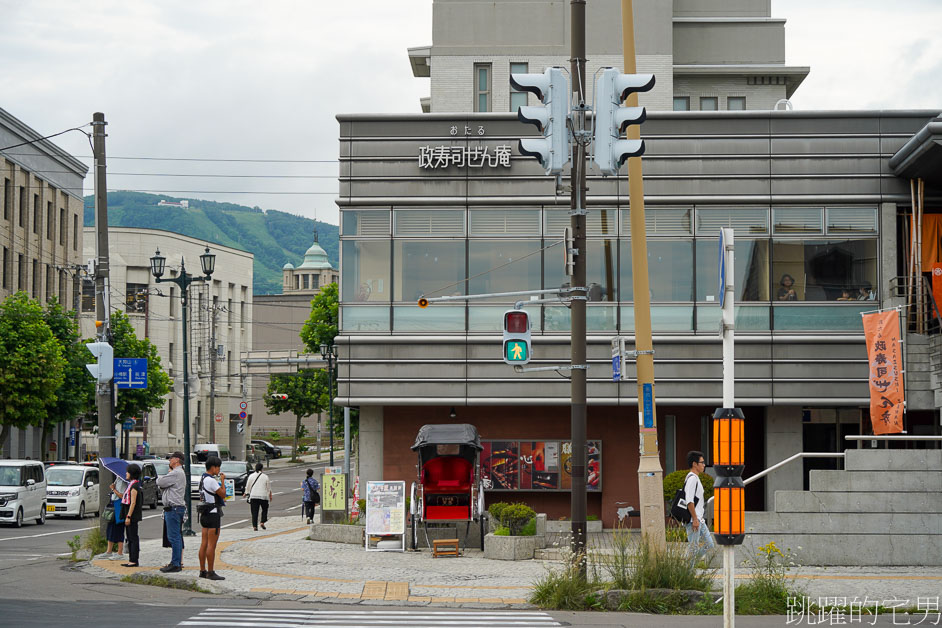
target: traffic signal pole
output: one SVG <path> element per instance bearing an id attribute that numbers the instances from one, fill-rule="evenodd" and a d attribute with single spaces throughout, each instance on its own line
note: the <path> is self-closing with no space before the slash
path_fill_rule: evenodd
<path id="1" fill-rule="evenodd" d="M 97 258 L 95 270 L 96 320 L 101 322 L 98 331 L 98 342 L 111 342 L 110 325 L 109 242 L 108 235 L 106 157 L 105 144 L 105 124 L 104 113 L 96 112 L 93 116 L 94 181 L 95 189 L 95 218 Z M 116 451 L 112 382 L 96 384 L 98 423 L 98 450 L 99 460 L 104 456 L 115 457 Z M 98 511 L 103 514 L 111 498 L 110 491 L 100 490 Z M 99 526 L 104 537 L 107 524 L 104 517 L 100 517 Z M 99 463 L 100 478 L 107 477 L 105 468 Z M 101 486 L 107 484 L 103 480 Z"/>
<path id="2" fill-rule="evenodd" d="M 587 299 L 586 282 L 586 147 L 589 138 L 586 132 L 586 107 L 585 0 L 571 0 L 571 67 L 573 140 L 573 156 L 570 173 L 571 195 L 571 226 L 575 255 L 573 269 L 572 285 L 583 287 L 582 292 L 571 295 L 571 441 L 572 445 L 571 458 L 571 550 L 582 578 L 586 576 L 586 421 L 587 411 L 586 388 L 586 303 Z"/>
<path id="3" fill-rule="evenodd" d="M 639 494 L 642 536 L 654 548 L 666 551 L 666 537 L 664 521 L 664 503 L 662 483 L 663 471 L 660 464 L 658 448 L 656 410 L 654 390 L 654 368 L 648 268 L 647 263 L 646 228 L 641 157 L 628 157 L 629 192 L 635 335 L 639 420 Z M 631 75 L 637 73 L 635 53 L 632 0 L 622 0 L 624 72 Z M 640 126 L 632 125 L 627 128 L 627 140 L 640 140 Z M 625 100 L 628 107 L 638 107 L 638 94 L 632 91 Z"/>

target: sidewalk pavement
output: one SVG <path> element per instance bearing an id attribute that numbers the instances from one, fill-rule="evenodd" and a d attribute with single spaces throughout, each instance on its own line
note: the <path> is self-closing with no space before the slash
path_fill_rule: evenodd
<path id="1" fill-rule="evenodd" d="M 315 464 L 329 464 L 330 456 L 330 452 L 326 450 L 321 452 L 321 458 L 318 459 L 316 453 L 306 453 L 300 456 L 300 462 L 292 461 L 290 454 L 276 459 L 275 458 L 269 459 L 268 464 L 266 468 L 273 469 L 280 469 L 303 466 L 309 466 Z M 344 450 L 334 450 L 334 460 L 335 466 L 339 466 L 343 464 L 344 456 Z"/>
<path id="2" fill-rule="evenodd" d="M 197 580 L 199 536 L 187 539 L 184 554 L 184 571 L 167 577 L 199 581 L 200 586 L 220 594 L 245 598 L 376 605 L 381 604 L 482 608 L 527 608 L 533 584 L 559 563 L 548 561 L 497 561 L 485 559 L 479 550 L 463 549 L 460 558 L 432 558 L 429 552 L 366 552 L 362 546 L 306 540 L 310 529 L 297 517 L 277 517 L 268 522 L 268 531 L 253 532 L 250 528 L 223 529 L 217 549 L 216 571 L 226 577 L 226 581 Z M 938 599 L 942 592 L 942 576 L 937 568 L 911 567 L 833 567 L 823 568 L 804 567 L 796 570 L 796 583 L 809 598 L 832 597 L 872 601 L 909 600 L 909 607 L 916 607 L 918 598 Z M 121 567 L 118 561 L 95 559 L 82 568 L 88 574 L 115 580 L 138 571 L 162 576 L 156 569 L 168 562 L 170 551 L 157 539 L 142 542 L 140 563 L 145 566 L 137 569 Z M 745 573 L 738 573 L 737 580 L 750 577 Z"/>

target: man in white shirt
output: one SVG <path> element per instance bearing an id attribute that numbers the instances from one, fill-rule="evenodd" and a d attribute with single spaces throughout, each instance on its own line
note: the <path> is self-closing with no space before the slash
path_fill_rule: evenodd
<path id="1" fill-rule="evenodd" d="M 687 507 L 691 514 L 691 521 L 685 524 L 689 547 L 689 555 L 693 563 L 706 552 L 714 548 L 714 540 L 704 520 L 704 490 L 698 474 L 705 472 L 705 458 L 703 453 L 699 451 L 690 451 L 687 456 L 687 460 L 690 470 L 684 481 L 684 497 Z"/>
<path id="2" fill-rule="evenodd" d="M 252 520 L 253 530 L 257 531 L 259 522 L 258 517 L 261 508 L 261 528 L 266 530 L 265 525 L 267 521 L 269 504 L 273 497 L 271 487 L 271 482 L 269 476 L 263 472 L 263 467 L 262 463 L 257 463 L 255 467 L 255 472 L 246 480 L 246 493 L 249 500 Z"/>

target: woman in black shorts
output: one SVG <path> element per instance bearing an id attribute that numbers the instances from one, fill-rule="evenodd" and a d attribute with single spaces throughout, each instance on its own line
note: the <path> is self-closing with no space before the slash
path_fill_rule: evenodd
<path id="1" fill-rule="evenodd" d="M 210 456 L 206 462 L 206 471 L 200 479 L 200 489 L 199 522 L 202 528 L 201 544 L 199 549 L 200 577 L 212 580 L 225 580 L 223 576 L 218 575 L 214 570 L 215 555 L 220 529 L 222 510 L 225 498 L 225 475 L 220 473 L 221 459 L 216 456 Z M 215 478 L 219 473 L 219 480 Z"/>

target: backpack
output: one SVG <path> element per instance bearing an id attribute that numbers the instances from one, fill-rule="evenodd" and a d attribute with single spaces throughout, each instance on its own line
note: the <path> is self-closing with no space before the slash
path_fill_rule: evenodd
<path id="1" fill-rule="evenodd" d="M 217 509 L 217 514 L 222 515 L 222 511 L 221 509 L 225 504 L 224 500 L 216 494 L 212 494 L 214 499 L 212 503 L 205 501 L 204 496 L 203 483 L 206 478 L 211 476 L 208 474 L 204 473 L 199 484 L 199 494 L 201 503 L 198 505 L 197 510 L 200 515 L 209 515 L 213 509 Z"/>
<path id="2" fill-rule="evenodd" d="M 690 477 L 691 473 L 688 473 L 682 486 L 678 488 L 670 504 L 669 512 L 670 516 L 679 522 L 685 524 L 690 522 L 692 518 L 685 498 L 685 490 L 686 484 Z M 699 498 L 695 496 L 694 501 L 695 506 L 699 502 Z"/>

